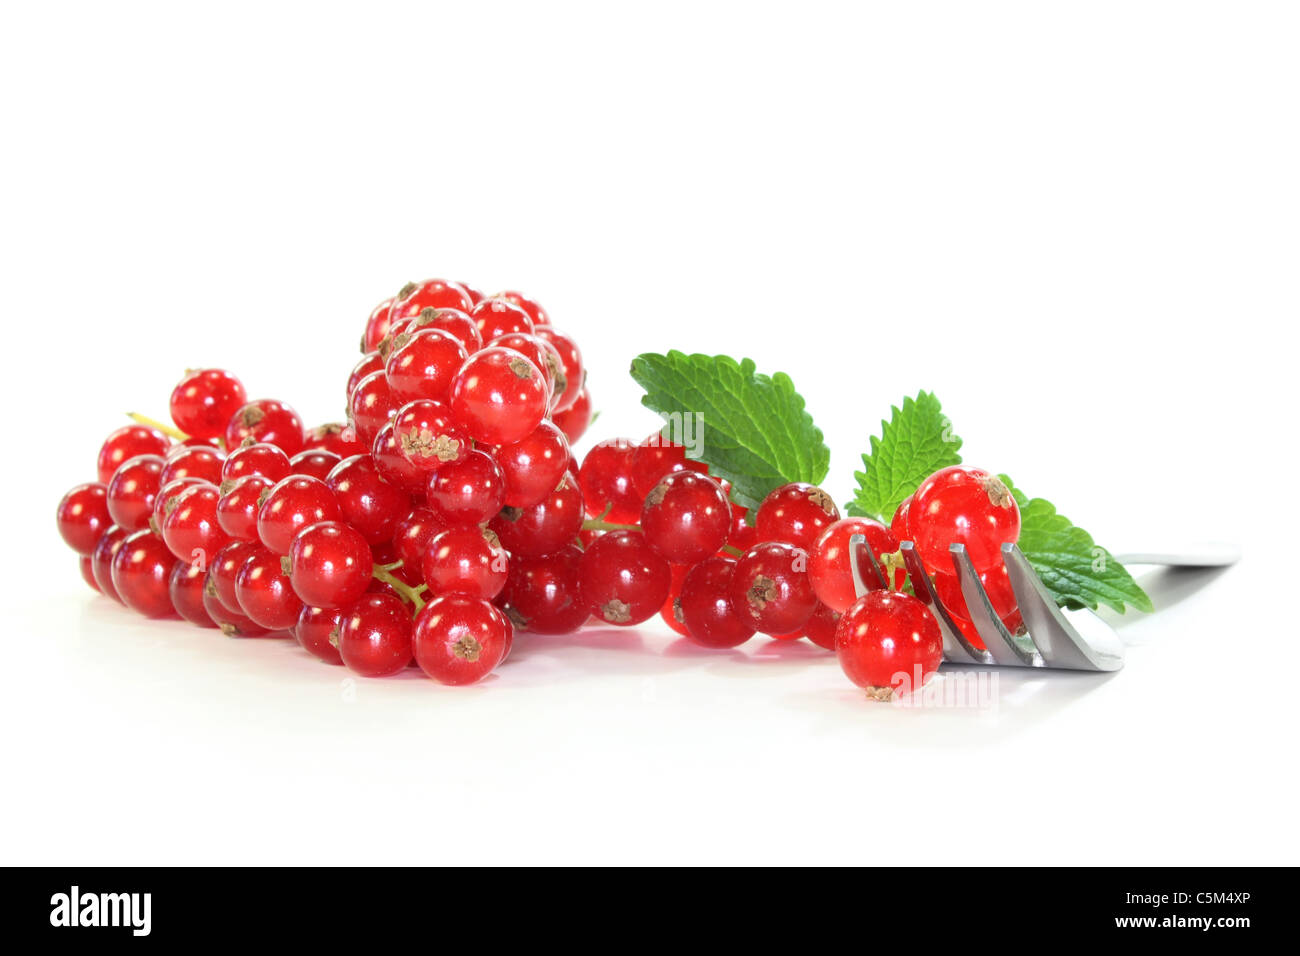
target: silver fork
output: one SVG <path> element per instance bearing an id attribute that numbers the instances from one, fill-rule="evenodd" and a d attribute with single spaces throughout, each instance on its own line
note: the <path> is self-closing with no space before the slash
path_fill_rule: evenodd
<path id="1" fill-rule="evenodd" d="M 977 649 L 962 633 L 939 598 L 912 542 L 906 541 L 900 545 L 916 597 L 931 607 L 942 632 L 945 660 L 956 663 L 1066 669 L 1092 671 L 1116 671 L 1124 665 L 1124 647 L 1113 627 L 1089 610 L 1068 611 L 1060 609 L 1018 547 L 1005 543 L 1001 550 L 1025 628 L 1022 634 L 1010 633 L 994 612 L 963 545 L 953 544 L 949 549 L 971 620 L 986 649 Z M 1178 554 L 1145 552 L 1116 556 L 1121 563 L 1179 567 L 1219 567 L 1235 563 L 1240 554 L 1228 547 L 1207 547 L 1199 551 Z M 869 590 L 886 586 L 886 578 L 862 534 L 850 537 L 851 567 L 858 597 Z"/>

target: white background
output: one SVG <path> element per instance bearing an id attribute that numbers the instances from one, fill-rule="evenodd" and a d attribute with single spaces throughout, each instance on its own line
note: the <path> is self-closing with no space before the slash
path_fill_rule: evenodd
<path id="1" fill-rule="evenodd" d="M 12 863 L 512 862 L 1296 863 L 1292 543 L 1295 538 L 1294 376 L 1300 165 L 1296 12 L 1286 4 L 1094 3 L 1082 4 L 472 4 L 221 4 L 8 5 L 0 21 L 0 310 L 6 334 L 3 586 L 5 690 L 0 696 L 0 853 Z M 1156 616 L 1123 622 L 1130 663 L 1115 676 L 1003 673 L 997 712 L 902 711 L 863 700 L 825 653 L 757 639 L 731 655 L 692 650 L 659 626 L 520 640 L 515 658 L 483 686 L 453 691 L 416 677 L 353 682 L 284 642 L 233 641 L 177 623 L 147 623 L 85 589 L 51 519 L 64 488 L 92 477 L 96 446 L 129 409 L 165 415 L 168 391 L 186 366 L 229 366 L 258 394 L 290 400 L 311 423 L 339 418 L 364 316 L 407 280 L 433 274 L 529 292 L 583 345 L 601 418 L 592 435 L 643 437 L 656 425 L 625 369 L 635 353 L 672 348 L 743 355 L 794 377 L 833 450 L 828 488 L 844 502 L 859 454 L 893 402 L 926 387 L 941 395 L 971 463 L 1009 472 L 1117 551 L 1211 538 L 1239 543 L 1246 559 L 1212 580 L 1180 581 Z"/>

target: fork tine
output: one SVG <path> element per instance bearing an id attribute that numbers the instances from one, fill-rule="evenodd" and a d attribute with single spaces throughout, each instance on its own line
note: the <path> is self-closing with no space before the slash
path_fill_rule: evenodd
<path id="1" fill-rule="evenodd" d="M 850 568 L 857 598 L 864 596 L 868 591 L 886 587 L 886 580 L 878 565 L 874 554 L 867 545 L 863 534 L 855 534 L 850 537 Z"/>
<path id="2" fill-rule="evenodd" d="M 971 620 L 994 661 L 1000 665 L 1043 666 L 1045 660 L 1020 645 L 1007 630 L 994 612 L 987 595 L 974 569 L 964 545 L 951 544 L 950 553 Z"/>
<path id="3" fill-rule="evenodd" d="M 935 593 L 930 579 L 911 541 L 905 541 L 900 545 L 916 597 L 929 606 L 939 623 L 943 641 L 945 659 L 955 663 L 995 663 L 989 654 L 974 647 L 954 623 Z"/>

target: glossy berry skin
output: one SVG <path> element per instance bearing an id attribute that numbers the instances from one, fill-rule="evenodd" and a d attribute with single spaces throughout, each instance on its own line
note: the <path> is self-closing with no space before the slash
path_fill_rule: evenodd
<path id="1" fill-rule="evenodd" d="M 272 399 L 258 399 L 244 405 L 232 415 L 226 427 L 225 436 L 227 449 L 235 449 L 251 438 L 254 442 L 266 442 L 277 446 L 291 457 L 302 449 L 305 443 L 305 430 L 301 419 L 293 408 L 285 403 Z"/>
<path id="2" fill-rule="evenodd" d="M 747 517 L 748 512 L 746 508 L 732 502 L 731 507 L 732 518 L 728 538 L 728 544 L 743 553 L 759 541 L 756 528 L 748 522 Z"/>
<path id="3" fill-rule="evenodd" d="M 424 328 L 411 332 L 405 332 L 396 337 L 385 363 L 385 374 L 392 394 L 399 401 L 406 402 L 418 399 L 431 399 L 441 403 L 448 402 L 453 379 L 470 355 L 461 342 L 448 332 L 433 328 Z"/>
<path id="4" fill-rule="evenodd" d="M 666 475 L 685 470 L 690 470 L 707 475 L 707 466 L 701 462 L 687 459 L 685 446 L 676 444 L 656 433 L 643 441 L 633 449 L 629 471 L 632 487 L 637 496 L 643 500 Z"/>
<path id="5" fill-rule="evenodd" d="M 731 599 L 733 608 L 758 631 L 771 635 L 789 634 L 801 628 L 816 608 L 817 597 L 807 572 L 808 557 L 804 550 L 784 542 L 763 542 L 751 548 L 738 560 L 732 582 Z"/>
<path id="6" fill-rule="evenodd" d="M 166 517 L 176 507 L 181 494 L 189 488 L 200 485 L 212 485 L 208 481 L 195 477 L 184 477 L 166 483 L 160 489 L 155 498 L 149 526 L 155 532 L 161 534 Z"/>
<path id="7" fill-rule="evenodd" d="M 489 602 L 465 594 L 448 594 L 435 597 L 417 615 L 414 632 L 414 650 L 416 662 L 427 675 L 442 684 L 460 686 L 476 683 L 488 675 L 504 660 L 513 639 L 513 627 L 503 612 Z"/>
<path id="8" fill-rule="evenodd" d="M 111 572 L 114 590 L 125 605 L 147 617 L 160 618 L 176 615 L 169 595 L 169 579 L 175 560 L 160 537 L 147 529 L 132 532 L 122 543 L 112 560 Z"/>
<path id="9" fill-rule="evenodd" d="M 472 305 L 477 305 L 487 297 L 478 289 L 463 281 L 457 280 L 457 284 L 461 286 L 470 297 Z"/>
<path id="10" fill-rule="evenodd" d="M 471 356 L 459 370 L 452 386 L 450 409 L 453 421 L 473 440 L 493 445 L 503 445 L 520 441 L 535 429 L 545 416 L 550 398 L 544 374 L 522 354 L 509 349 L 487 347 Z"/>
<path id="11" fill-rule="evenodd" d="M 511 556 L 510 568 L 501 603 L 506 614 L 517 629 L 543 634 L 563 634 L 575 631 L 590 618 L 590 612 L 580 592 L 582 550 L 573 545 L 568 545 L 549 555 L 538 557 Z"/>
<path id="12" fill-rule="evenodd" d="M 91 568 L 94 579 L 101 593 L 107 595 L 120 603 L 124 603 L 118 594 L 112 580 L 111 569 L 113 560 L 122 544 L 133 532 L 112 524 L 99 539 L 91 556 Z"/>
<path id="13" fill-rule="evenodd" d="M 491 298 L 504 300 L 523 309 L 535 326 L 550 325 L 548 313 L 536 301 L 516 291 L 505 291 L 497 294 Z"/>
<path id="14" fill-rule="evenodd" d="M 307 449 L 332 452 L 339 461 L 359 454 L 367 453 L 368 449 L 358 440 L 354 428 L 342 423 L 327 423 L 307 430 Z"/>
<path id="15" fill-rule="evenodd" d="M 592 407 L 590 394 L 587 388 L 583 387 L 579 392 L 575 402 L 567 409 L 554 411 L 552 417 L 553 422 L 563 431 L 571 444 L 576 443 L 586 432 L 592 418 Z"/>
<path id="16" fill-rule="evenodd" d="M 628 439 L 616 438 L 600 442 L 589 450 L 579 469 L 579 478 L 587 513 L 591 517 L 604 517 L 610 523 L 627 524 L 639 521 L 645 493 L 636 493 L 632 481 L 632 461 L 637 446 Z"/>
<path id="17" fill-rule="evenodd" d="M 271 480 L 259 475 L 248 475 L 239 479 L 222 483 L 216 511 L 218 524 L 231 538 L 249 541 L 258 541 L 257 520 L 262 495 L 270 490 L 274 484 Z"/>
<path id="18" fill-rule="evenodd" d="M 305 603 L 318 607 L 344 607 L 358 600 L 369 588 L 373 576 L 374 562 L 370 546 L 360 532 L 344 522 L 327 521 L 305 527 L 294 536 L 289 552 L 290 577 L 294 591 Z"/>
<path id="19" fill-rule="evenodd" d="M 291 474 L 292 468 L 289 456 L 277 446 L 267 443 L 253 443 L 233 449 L 222 464 L 221 475 L 221 482 L 235 481 L 250 475 L 260 475 L 275 483 Z"/>
<path id="20" fill-rule="evenodd" d="M 372 444 L 380 431 L 395 415 L 403 403 L 392 393 L 385 373 L 381 371 L 369 374 L 359 382 L 349 397 L 349 418 L 356 432 L 357 440 L 363 444 Z"/>
<path id="21" fill-rule="evenodd" d="M 165 459 L 160 481 L 163 486 L 179 479 L 189 477 L 198 478 L 213 484 L 219 484 L 222 478 L 225 456 L 220 450 L 203 446 L 189 446 L 172 452 Z"/>
<path id="22" fill-rule="evenodd" d="M 209 483 L 186 487 L 175 500 L 175 504 L 164 519 L 161 529 L 162 536 L 167 546 L 177 559 L 205 564 L 222 548 L 230 542 L 230 537 L 221 527 L 217 518 L 217 508 L 220 497 L 218 489 Z"/>
<path id="23" fill-rule="evenodd" d="M 219 601 L 221 605 L 238 614 L 244 614 L 237 595 L 237 575 L 247 559 L 263 547 L 257 542 L 232 541 L 214 555 L 209 562 L 208 575 L 205 590 Z"/>
<path id="24" fill-rule="evenodd" d="M 689 638 L 696 643 L 709 648 L 728 648 L 738 646 L 753 636 L 756 630 L 746 616 L 736 612 L 730 598 L 736 563 L 732 558 L 715 556 L 702 561 L 687 572 L 676 604 Z"/>
<path id="25" fill-rule="evenodd" d="M 169 404 L 171 417 L 178 429 L 192 437 L 210 439 L 223 435 L 230 419 L 247 401 L 246 390 L 238 378 L 224 369 L 199 369 L 187 372 L 172 392 Z"/>
<path id="26" fill-rule="evenodd" d="M 890 531 L 896 540 L 900 542 L 913 540 L 911 534 L 909 522 L 910 507 L 914 496 L 909 495 L 897 508 L 890 524 Z"/>
<path id="27" fill-rule="evenodd" d="M 551 422 L 544 420 L 528 435 L 519 442 L 495 448 L 492 453 L 504 477 L 504 505 L 516 507 L 528 507 L 544 499 L 555 487 L 568 470 L 572 457 L 568 442 L 562 431 Z"/>
<path id="28" fill-rule="evenodd" d="M 582 394 L 585 390 L 585 370 L 581 353 L 575 341 L 568 336 L 548 325 L 538 325 L 534 330 L 534 334 L 547 342 L 556 350 L 564 371 L 563 379 L 564 387 L 555 397 L 553 404 L 554 411 L 558 413 L 571 410 L 581 399 Z"/>
<path id="29" fill-rule="evenodd" d="M 383 478 L 370 455 L 357 455 L 338 463 L 325 478 L 326 484 L 334 493 L 339 505 L 343 521 L 355 528 L 370 545 L 380 545 L 391 542 L 399 521 L 411 510 L 411 498 L 404 490 Z"/>
<path id="30" fill-rule="evenodd" d="M 358 384 L 366 377 L 375 372 L 383 372 L 385 368 L 385 359 L 377 350 L 365 354 L 353 368 L 349 376 L 346 389 L 346 396 L 349 403 Z"/>
<path id="31" fill-rule="evenodd" d="M 156 496 L 161 486 L 161 477 L 165 461 L 158 455 L 142 455 L 124 462 L 108 483 L 106 493 L 106 504 L 113 523 L 132 531 L 146 528 L 152 513 Z"/>
<path id="32" fill-rule="evenodd" d="M 994 613 L 1011 633 L 1015 634 L 1024 625 L 1005 565 L 1001 564 L 978 575 L 979 579 L 988 597 Z M 949 614 L 958 621 L 971 622 L 971 615 L 957 575 L 935 573 L 933 579 L 935 593 Z M 977 637 L 971 642 L 983 649 L 983 642 Z"/>
<path id="33" fill-rule="evenodd" d="M 509 558 L 494 531 L 476 526 L 456 526 L 442 531 L 431 539 L 422 558 L 422 574 L 431 594 L 462 593 L 486 600 L 492 600 L 500 593 L 506 582 L 509 569 Z"/>
<path id="34" fill-rule="evenodd" d="M 824 649 L 835 651 L 835 636 L 842 614 L 820 602 L 803 627 L 803 636 L 812 643 Z"/>
<path id="35" fill-rule="evenodd" d="M 101 593 L 99 586 L 95 579 L 93 571 L 93 562 L 90 556 L 78 555 L 78 564 L 79 570 L 84 582 L 96 593 Z"/>
<path id="36" fill-rule="evenodd" d="M 483 342 L 488 343 L 505 335 L 516 333 L 531 333 L 535 325 L 526 311 L 513 303 L 501 298 L 488 298 L 474 306 L 469 314 L 475 322 Z"/>
<path id="37" fill-rule="evenodd" d="M 172 442 L 156 429 L 139 425 L 126 425 L 112 432 L 102 445 L 97 458 L 97 475 L 100 482 L 107 485 L 120 466 L 129 459 L 144 455 L 164 456 Z"/>
<path id="38" fill-rule="evenodd" d="M 521 353 L 542 371 L 546 378 L 549 393 L 548 408 L 553 410 L 556 400 L 564 391 L 567 384 L 566 373 L 558 352 L 549 342 L 535 335 L 522 332 L 504 334 L 487 342 L 492 346 L 512 349 Z"/>
<path id="39" fill-rule="evenodd" d="M 782 541 L 810 551 L 823 531 L 840 518 L 838 509 L 829 495 L 821 489 L 808 483 L 796 482 L 779 487 L 768 494 L 756 513 L 755 525 L 759 541 Z"/>
<path id="40" fill-rule="evenodd" d="M 881 559 L 883 555 L 892 555 L 898 551 L 899 545 L 889 530 L 880 523 L 867 518 L 850 517 L 838 520 L 825 528 L 810 550 L 808 569 L 810 579 L 819 599 L 836 611 L 844 612 L 857 600 L 852 576 L 850 538 L 856 534 L 863 534 L 870 549 L 880 563 L 882 573 L 888 573 Z M 900 590 L 906 577 L 906 570 L 900 567 L 894 569 L 892 589 Z M 873 587 L 873 575 L 868 565 L 862 568 L 864 582 Z"/>
<path id="41" fill-rule="evenodd" d="M 343 663 L 353 672 L 365 677 L 385 677 L 398 673 L 410 664 L 412 657 L 412 619 L 409 609 L 400 598 L 389 594 L 368 593 L 344 610 L 337 646 Z"/>
<path id="42" fill-rule="evenodd" d="M 922 602 L 904 593 L 879 590 L 870 592 L 845 612 L 837 627 L 835 643 L 840 666 L 852 682 L 865 689 L 876 699 L 889 700 L 894 694 L 918 689 L 937 669 L 942 657 L 942 637 L 936 621 Z"/>
<path id="43" fill-rule="evenodd" d="M 378 344 L 388 333 L 392 318 L 392 308 L 395 298 L 388 298 L 379 303 L 371 312 L 366 322 L 361 342 L 361 348 L 363 352 L 370 352 L 377 348 Z"/>
<path id="44" fill-rule="evenodd" d="M 250 554 L 236 574 L 236 597 L 243 612 L 257 624 L 270 630 L 287 630 L 296 624 L 304 604 L 295 592 L 281 565 L 281 557 L 260 546 Z"/>
<path id="45" fill-rule="evenodd" d="M 666 560 L 675 564 L 694 564 L 716 553 L 726 544 L 732 516 L 729 502 L 719 483 L 707 476 L 691 471 L 680 471 L 665 476 L 647 495 L 640 518 L 641 528 L 650 547 Z"/>
<path id="46" fill-rule="evenodd" d="M 450 308 L 434 309 L 426 308 L 410 321 L 403 331 L 413 333 L 427 329 L 435 329 L 449 334 L 463 346 L 469 355 L 482 348 L 484 342 L 476 324 L 469 314 L 458 309 Z"/>
<path id="47" fill-rule="evenodd" d="M 178 561 L 173 565 L 169 578 L 169 597 L 174 608 L 180 616 L 191 623 L 201 627 L 215 628 L 216 624 L 206 610 L 204 603 L 204 590 L 206 578 L 206 569 L 189 562 Z"/>
<path id="48" fill-rule="evenodd" d="M 489 521 L 505 504 L 505 476 L 495 456 L 478 449 L 471 449 L 459 460 L 442 466 L 427 481 L 427 504 L 448 523 L 479 524 Z M 558 482 L 557 477 L 548 490 L 553 489 Z"/>
<path id="49" fill-rule="evenodd" d="M 381 428 L 372 445 L 371 454 L 377 469 L 382 477 L 406 491 L 410 495 L 417 498 L 423 495 L 428 477 L 428 473 L 415 468 L 403 453 L 395 431 L 394 423 L 390 421 Z"/>
<path id="50" fill-rule="evenodd" d="M 448 526 L 447 521 L 426 507 L 416 506 L 398 524 L 393 536 L 393 544 L 396 558 L 404 564 L 395 572 L 410 584 L 419 584 L 423 580 L 421 567 L 424 553 L 433 537 Z"/>
<path id="51" fill-rule="evenodd" d="M 342 608 L 320 608 L 304 605 L 297 622 L 290 632 L 302 647 L 314 656 L 328 664 L 341 666 L 343 662 L 336 645 L 339 639 L 343 616 Z"/>
<path id="52" fill-rule="evenodd" d="M 688 637 L 689 633 L 685 625 L 679 601 L 681 589 L 686 575 L 690 569 L 684 565 L 671 565 L 672 579 L 669 591 L 664 603 L 660 610 L 660 618 L 670 629 L 681 636 Z"/>
<path id="53" fill-rule="evenodd" d="M 458 283 L 443 279 L 428 279 L 421 282 L 411 282 L 402 288 L 391 308 L 391 323 L 395 327 L 401 320 L 415 318 L 426 308 L 440 309 L 449 308 L 468 313 L 473 309 L 473 303 L 468 293 Z"/>
<path id="54" fill-rule="evenodd" d="M 454 424 L 445 404 L 428 399 L 419 399 L 408 403 L 398 410 L 393 420 L 393 433 L 400 453 L 413 468 L 426 475 L 435 471 L 449 463 L 459 460 L 471 448 L 464 433 Z"/>
<path id="55" fill-rule="evenodd" d="M 291 475 L 277 483 L 266 496 L 258 512 L 258 535 L 263 544 L 276 554 L 288 554 L 291 541 L 299 529 L 323 521 L 338 521 L 341 517 L 341 512 L 335 495 L 323 481 L 306 476 Z"/>
<path id="56" fill-rule="evenodd" d="M 631 626 L 647 620 L 661 609 L 671 588 L 671 570 L 669 564 L 649 547 L 644 535 L 638 531 L 615 531 L 600 536 L 584 552 L 581 561 L 581 593 L 592 614 L 605 623 L 620 626 Z"/>
<path id="57" fill-rule="evenodd" d="M 931 572 L 952 573 L 953 565 L 949 549 L 952 544 L 963 544 L 977 574 L 992 569 L 1002 562 L 1000 548 L 1003 543 L 1015 543 L 1019 537 L 1021 521 L 1018 505 L 1008 488 L 1000 479 L 983 470 L 957 465 L 942 469 L 925 480 L 916 491 L 909 509 L 908 523 L 919 556 Z"/>
<path id="58" fill-rule="evenodd" d="M 341 460 L 340 456 L 331 452 L 320 449 L 307 449 L 292 457 L 290 461 L 293 474 L 306 475 L 324 481 L 331 471 Z"/>
<path id="59" fill-rule="evenodd" d="M 255 622 L 241 611 L 231 609 L 223 604 L 213 593 L 210 576 L 203 593 L 204 608 L 223 635 L 230 637 L 241 637 L 245 638 L 262 637 L 273 633 Z"/>
<path id="60" fill-rule="evenodd" d="M 525 508 L 504 508 L 488 524 L 497 534 L 502 544 L 511 555 L 538 556 L 552 553 L 573 542 L 581 532 L 583 520 L 583 499 L 575 478 L 570 472 L 560 481 L 555 490 L 538 504 Z"/>
<path id="61" fill-rule="evenodd" d="M 93 555 L 97 542 L 113 523 L 108 507 L 106 485 L 99 482 L 90 482 L 75 486 L 64 495 L 57 508 L 56 521 L 59 532 L 65 543 L 81 556 Z"/>

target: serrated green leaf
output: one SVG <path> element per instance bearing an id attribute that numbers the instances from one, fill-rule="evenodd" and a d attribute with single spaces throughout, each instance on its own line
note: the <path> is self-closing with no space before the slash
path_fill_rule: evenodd
<path id="1" fill-rule="evenodd" d="M 846 506 L 850 514 L 874 518 L 888 524 L 902 501 L 915 491 L 922 481 L 940 468 L 961 463 L 960 449 L 963 441 L 954 434 L 937 398 L 933 393 L 921 391 L 915 399 L 905 397 L 902 407 L 892 406 L 892 417 L 888 422 L 882 421 L 881 435 L 870 437 L 870 453 L 862 455 L 864 471 L 854 473 L 859 485 L 855 499 Z"/>
<path id="2" fill-rule="evenodd" d="M 1017 544 L 1059 606 L 1070 608 L 1086 607 L 1095 611 L 1102 603 L 1123 614 L 1128 605 L 1150 613 L 1153 607 L 1149 597 L 1118 560 L 1105 549 L 1097 545 L 1089 533 L 1074 525 L 1046 499 L 1030 498 L 1014 486 L 1006 475 L 1001 478 L 1012 492 L 1020 508 L 1022 529 Z"/>
<path id="3" fill-rule="evenodd" d="M 689 428 L 699 427 L 699 447 L 686 440 L 689 455 L 708 464 L 711 473 L 732 483 L 732 499 L 746 507 L 755 509 L 770 490 L 792 481 L 819 483 L 827 476 L 830 452 L 789 377 L 779 372 L 771 376 L 757 373 L 755 363 L 747 358 L 739 362 L 727 356 L 688 355 L 675 350 L 663 355 L 648 352 L 632 360 L 631 375 L 646 392 L 641 402 L 670 421 L 664 434 L 681 442 L 669 430 L 681 420 L 671 416 L 692 416 Z"/>

